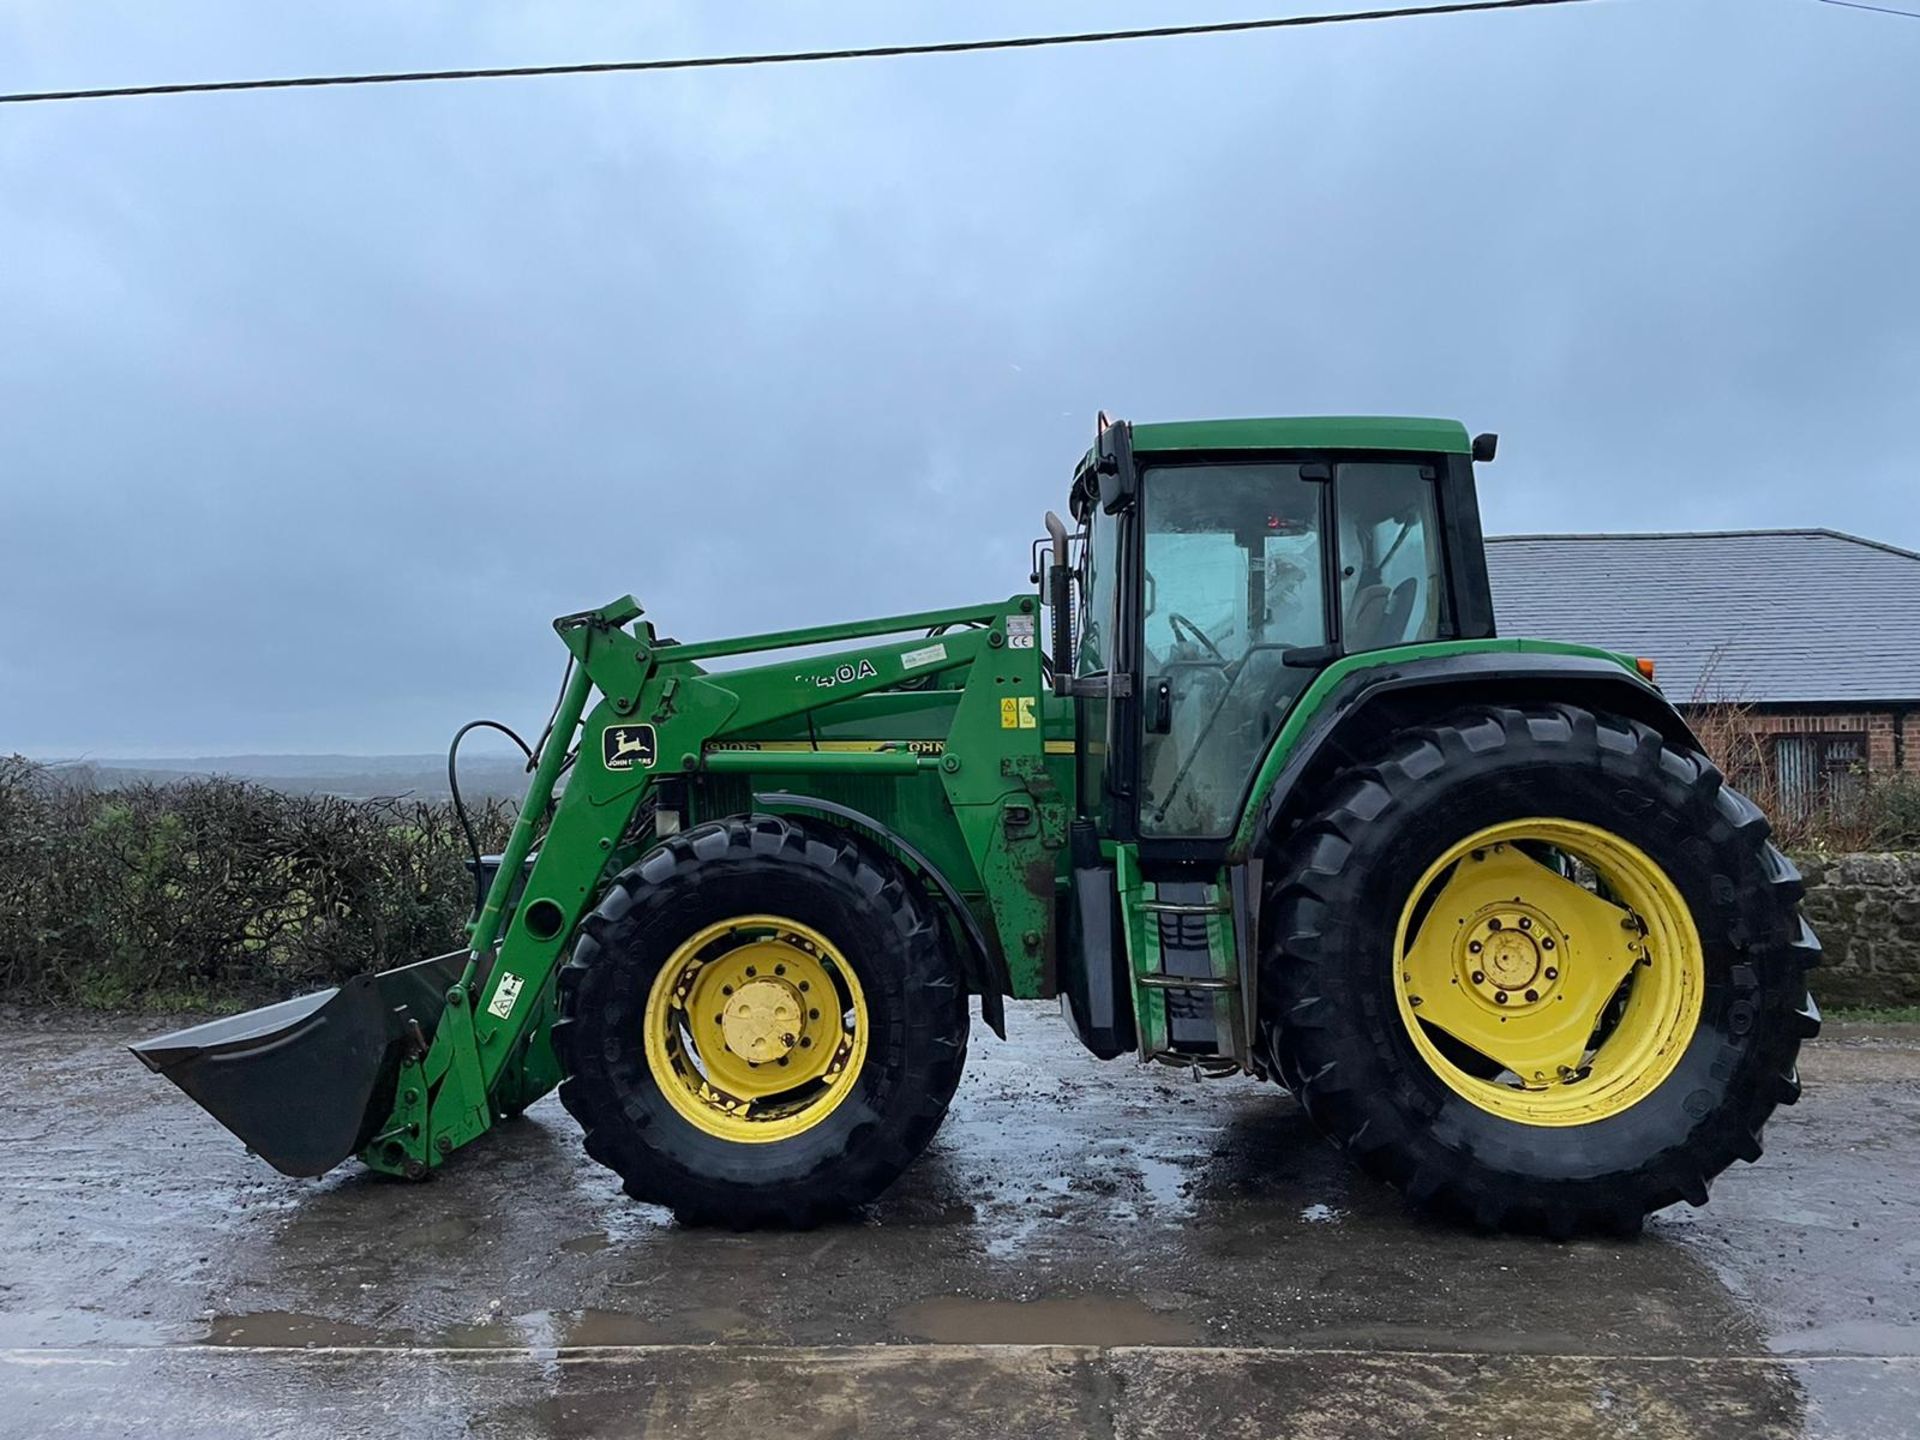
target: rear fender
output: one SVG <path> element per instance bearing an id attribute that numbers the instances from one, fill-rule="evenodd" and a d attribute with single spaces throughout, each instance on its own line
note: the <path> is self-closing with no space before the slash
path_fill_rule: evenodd
<path id="1" fill-rule="evenodd" d="M 1310 812 L 1317 790 L 1342 768 L 1373 755 L 1393 735 L 1433 714 L 1470 704 L 1565 702 L 1615 714 L 1649 725 L 1671 744 L 1701 751 L 1699 739 L 1662 691 L 1603 652 L 1528 651 L 1497 640 L 1488 649 L 1396 660 L 1390 652 L 1334 681 L 1313 703 L 1314 709 L 1281 758 L 1270 755 L 1260 774 L 1271 777 L 1251 795 L 1229 855 L 1230 864 L 1244 862 L 1263 837 L 1284 832 Z M 1275 740 L 1276 747 L 1288 741 L 1285 726 Z"/>

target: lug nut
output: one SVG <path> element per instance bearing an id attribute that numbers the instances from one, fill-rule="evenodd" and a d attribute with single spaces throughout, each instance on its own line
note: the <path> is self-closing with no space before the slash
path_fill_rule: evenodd
<path id="1" fill-rule="evenodd" d="M 1470 942 L 1468 948 L 1470 954 L 1478 954 L 1482 952 L 1483 946 L 1480 941 L 1475 940 Z"/>
<path id="2" fill-rule="evenodd" d="M 1550 950 L 1554 948 L 1555 944 L 1554 940 L 1549 936 L 1543 936 L 1540 942 L 1542 950 Z"/>
<path id="3" fill-rule="evenodd" d="M 755 977 L 757 974 L 757 970 L 754 966 L 748 965 L 745 970 L 745 974 L 749 977 Z"/>
<path id="4" fill-rule="evenodd" d="M 1533 989 L 1528 989 L 1525 993 L 1525 998 L 1529 1003 L 1536 1002 L 1539 997 L 1537 990 Z"/>
<path id="5" fill-rule="evenodd" d="M 800 1048 L 810 1048 L 813 1044 L 811 1037 L 802 1037 L 799 1042 Z"/>
<path id="6" fill-rule="evenodd" d="M 1495 992 L 1495 1002 L 1503 1005 L 1508 1003 L 1509 997 L 1508 993 L 1502 989 Z"/>
<path id="7" fill-rule="evenodd" d="M 810 1020 L 819 1020 L 821 1012 L 817 1008 L 809 1009 L 808 1016 Z"/>
<path id="8" fill-rule="evenodd" d="M 1521 917 L 1518 923 L 1521 930 L 1525 931 L 1532 929 L 1532 923 L 1530 918 L 1526 917 Z"/>
<path id="9" fill-rule="evenodd" d="M 1554 980 L 1558 978 L 1558 972 L 1556 968 L 1552 967 L 1548 967 L 1544 972 L 1545 978 L 1550 981 Z"/>
<path id="10" fill-rule="evenodd" d="M 775 975 L 784 975 L 786 968 L 783 964 L 776 964 L 775 969 Z"/>
<path id="11" fill-rule="evenodd" d="M 1471 979 L 1473 983 L 1477 985 L 1485 983 L 1485 972 L 1477 970 L 1472 973 Z"/>
<path id="12" fill-rule="evenodd" d="M 1497 916 L 1488 921 L 1488 928 L 1493 931 L 1497 931 L 1503 928 L 1503 923 Z"/>

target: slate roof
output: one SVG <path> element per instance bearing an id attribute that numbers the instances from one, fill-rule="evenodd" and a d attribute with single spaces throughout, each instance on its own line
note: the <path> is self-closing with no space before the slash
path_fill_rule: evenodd
<path id="1" fill-rule="evenodd" d="M 1486 547 L 1500 635 L 1577 641 L 1656 659 L 1659 684 L 1676 703 L 1716 699 L 1755 703 L 1920 701 L 1920 554 L 1828 529 L 1646 534 L 1490 536 Z"/>

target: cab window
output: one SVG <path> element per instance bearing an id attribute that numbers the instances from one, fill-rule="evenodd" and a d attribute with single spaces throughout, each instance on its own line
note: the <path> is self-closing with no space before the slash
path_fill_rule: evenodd
<path id="1" fill-rule="evenodd" d="M 1142 474 L 1142 724 L 1140 826 L 1143 835 L 1213 838 L 1231 831 L 1250 773 L 1281 719 L 1313 672 L 1281 664 L 1284 651 L 1323 645 L 1328 640 L 1321 538 L 1321 484 L 1301 479 L 1298 464 L 1231 464 L 1157 467 Z"/>
<path id="2" fill-rule="evenodd" d="M 1336 497 L 1339 531 L 1343 651 L 1356 653 L 1437 638 L 1445 626 L 1443 573 L 1432 466 L 1413 463 L 1342 463 L 1337 470 Z"/>

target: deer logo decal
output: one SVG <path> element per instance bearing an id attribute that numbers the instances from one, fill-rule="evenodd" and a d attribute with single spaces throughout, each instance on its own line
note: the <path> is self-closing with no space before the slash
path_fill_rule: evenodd
<path id="1" fill-rule="evenodd" d="M 625 771 L 635 768 L 652 769 L 656 758 L 656 737 L 654 727 L 649 724 L 612 726 L 603 732 L 603 766 L 610 771 Z"/>

